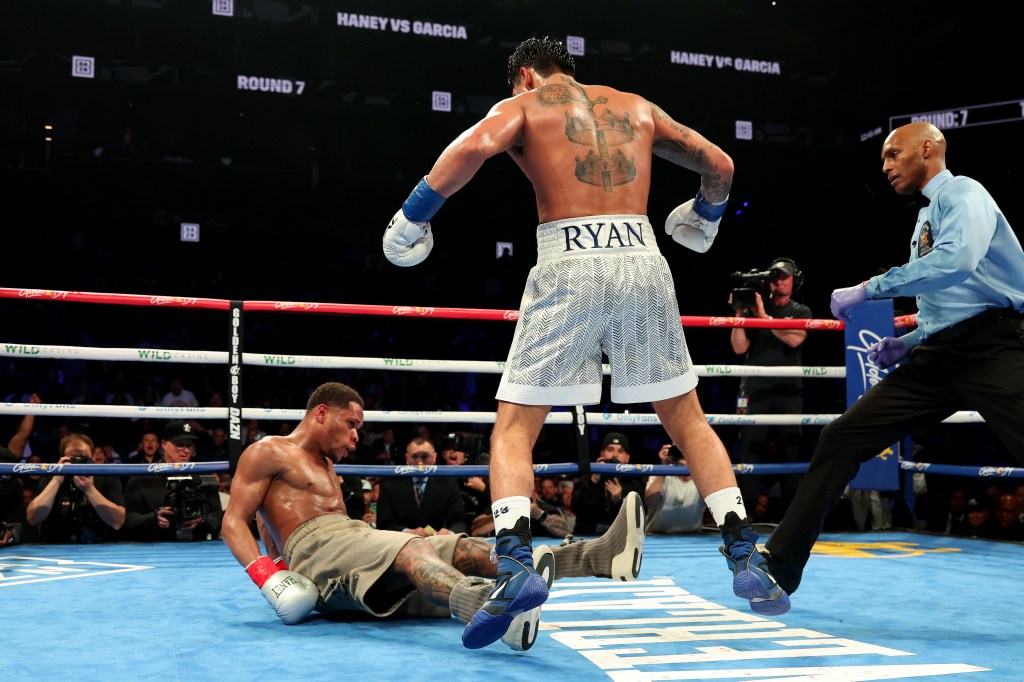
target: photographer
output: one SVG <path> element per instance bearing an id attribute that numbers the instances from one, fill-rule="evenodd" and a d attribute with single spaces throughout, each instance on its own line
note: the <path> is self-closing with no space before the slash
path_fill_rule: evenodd
<path id="1" fill-rule="evenodd" d="M 117 539 L 116 533 L 125 523 L 126 513 L 121 483 L 115 476 L 91 476 L 77 475 L 71 478 L 54 475 L 42 488 L 26 509 L 26 521 L 32 525 L 41 524 L 40 535 L 44 543 L 92 543 Z M 62 438 L 59 444 L 59 464 L 93 464 L 92 454 L 94 443 L 85 434 L 73 433 Z"/>
<path id="2" fill-rule="evenodd" d="M 125 531 L 128 539 L 136 541 L 189 541 L 211 539 L 219 536 L 223 512 L 220 504 L 217 484 L 205 485 L 198 475 L 176 474 L 170 476 L 152 475 L 132 476 L 125 486 L 125 502 L 127 509 Z M 160 444 L 163 453 L 162 462 L 169 464 L 189 463 L 199 437 L 188 422 L 175 421 L 166 424 Z"/>
<path id="3" fill-rule="evenodd" d="M 729 301 L 737 316 L 765 319 L 810 319 L 812 315 L 810 308 L 791 299 L 803 284 L 803 274 L 794 261 L 788 258 L 775 258 L 766 272 L 734 273 L 733 277 L 744 278 L 746 287 L 732 290 Z M 746 356 L 745 363 L 754 366 L 802 366 L 802 345 L 807 337 L 807 331 L 800 329 L 748 329 L 736 327 L 731 330 L 731 343 L 734 353 Z M 801 414 L 804 410 L 802 378 L 749 376 L 742 378 L 737 412 L 753 415 L 782 414 Z M 743 428 L 741 439 L 741 463 L 787 463 L 799 461 L 799 450 L 802 432 L 799 426 L 774 426 L 774 449 L 770 439 L 772 427 L 753 426 Z M 759 494 L 771 488 L 774 482 L 771 478 L 746 475 L 738 477 L 739 486 L 748 507 L 748 517 L 752 516 Z M 800 476 L 787 475 L 779 477 L 781 504 L 777 507 L 784 512 L 799 483 Z M 744 298 L 745 290 L 753 289 L 753 301 Z"/>
<path id="4" fill-rule="evenodd" d="M 671 534 L 696 532 L 701 529 L 706 506 L 690 475 L 683 474 L 675 476 L 651 476 L 647 484 L 644 499 L 648 519 L 645 532 Z M 686 466 L 685 458 L 679 448 L 669 443 L 662 446 L 658 454 L 661 465 Z"/>
<path id="5" fill-rule="evenodd" d="M 590 476 L 582 477 L 574 487 L 572 502 L 572 508 L 576 515 L 574 533 L 582 535 L 599 535 L 605 531 L 617 515 L 623 499 L 629 492 L 633 491 L 642 496 L 644 491 L 644 482 L 641 477 L 604 475 L 594 473 Z M 623 433 L 612 432 L 605 435 L 602 442 L 602 448 L 596 459 L 596 463 L 627 464 L 630 458 L 630 443 Z"/>

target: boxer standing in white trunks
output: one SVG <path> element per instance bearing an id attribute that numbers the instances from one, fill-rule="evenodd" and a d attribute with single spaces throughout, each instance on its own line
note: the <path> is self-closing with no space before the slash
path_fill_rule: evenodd
<path id="1" fill-rule="evenodd" d="M 646 214 L 654 154 L 701 175 L 700 192 L 669 215 L 664 229 L 675 241 L 701 253 L 710 248 L 724 213 L 734 170 L 732 159 L 703 136 L 671 119 L 662 109 L 638 95 L 575 81 L 574 60 L 561 42 L 548 37 L 525 40 L 508 59 L 508 82 L 514 95 L 496 104 L 482 120 L 461 134 L 444 151 L 395 216 L 382 238 L 385 255 L 397 266 L 412 266 L 424 260 L 434 244 L 429 222 L 446 198 L 465 186 L 489 157 L 507 151 L 534 185 L 538 214 L 538 263 L 529 274 L 513 343 L 499 388 L 497 417 L 491 438 L 490 482 L 497 539 L 498 587 L 464 631 L 463 644 L 474 649 L 499 639 L 517 613 L 540 605 L 548 596 L 544 582 L 533 574 L 530 561 L 529 504 L 533 484 L 532 447 L 552 405 L 594 404 L 600 401 L 603 351 L 611 364 L 611 399 L 621 403 L 650 401 L 673 442 L 686 452 L 693 479 L 723 533 L 723 552 L 734 575 L 733 588 L 758 614 L 777 615 L 789 611 L 789 598 L 772 577 L 755 545 L 759 537 L 750 527 L 726 450 L 707 422 L 694 389 L 697 383 L 684 339 L 672 278 Z"/>

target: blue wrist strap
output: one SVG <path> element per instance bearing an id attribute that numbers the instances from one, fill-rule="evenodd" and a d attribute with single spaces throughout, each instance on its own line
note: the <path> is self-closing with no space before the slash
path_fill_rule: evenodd
<path id="1" fill-rule="evenodd" d="M 719 219 L 724 215 L 727 205 L 727 199 L 720 204 L 712 204 L 707 201 L 699 189 L 694 205 L 694 212 L 703 218 L 710 221 L 715 221 Z"/>
<path id="2" fill-rule="evenodd" d="M 430 220 L 445 201 L 445 197 L 436 192 L 427 182 L 425 176 L 416 186 L 403 205 L 402 210 L 407 219 L 414 222 L 425 222 Z"/>

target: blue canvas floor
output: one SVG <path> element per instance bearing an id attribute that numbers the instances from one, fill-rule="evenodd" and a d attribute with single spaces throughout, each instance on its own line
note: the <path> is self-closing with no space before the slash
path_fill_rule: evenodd
<path id="1" fill-rule="evenodd" d="M 131 544 L 76 546 L 14 546 L 0 555 L 0 593 L 6 610 L 0 680 L 200 680 L 307 679 L 510 681 L 573 680 L 770 680 L 774 681 L 923 679 L 1001 681 L 1024 679 L 1024 654 L 1020 624 L 1024 602 L 1015 580 L 1024 555 L 1024 545 L 907 533 L 828 534 L 818 543 L 791 612 L 779 618 L 759 618 L 733 595 L 716 534 L 648 537 L 640 580 L 634 583 L 577 579 L 557 582 L 545 607 L 541 634 L 531 652 L 516 654 L 500 643 L 474 652 L 460 646 L 461 624 L 453 620 L 339 623 L 315 617 L 297 626 L 283 626 L 221 542 L 186 544 Z"/>

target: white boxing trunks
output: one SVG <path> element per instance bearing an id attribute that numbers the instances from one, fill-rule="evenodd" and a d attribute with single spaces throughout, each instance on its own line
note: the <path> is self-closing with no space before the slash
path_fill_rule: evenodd
<path id="1" fill-rule="evenodd" d="M 529 405 L 587 405 L 600 403 L 603 373 L 602 352 L 607 356 L 611 369 L 611 400 L 621 404 L 668 399 L 691 391 L 697 384 L 683 333 L 673 281 L 668 265 L 658 248 L 653 227 L 645 215 L 607 215 L 562 220 L 538 225 L 538 262 L 528 276 L 512 345 L 496 396 L 498 400 Z"/>

